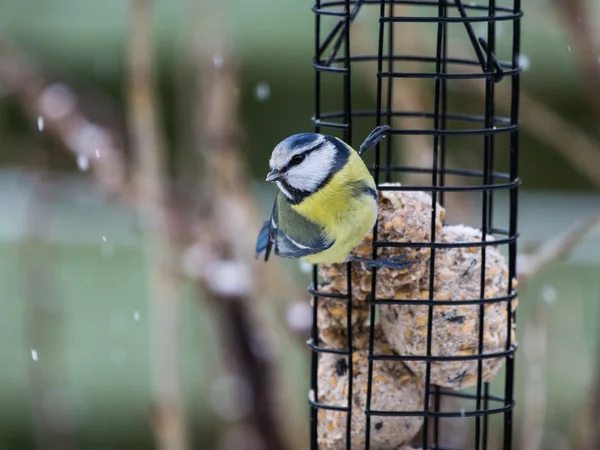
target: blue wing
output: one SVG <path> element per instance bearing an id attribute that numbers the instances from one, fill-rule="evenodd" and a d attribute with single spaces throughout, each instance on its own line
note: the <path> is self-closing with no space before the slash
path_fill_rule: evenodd
<path id="1" fill-rule="evenodd" d="M 265 261 L 267 261 L 273 246 L 276 255 L 286 258 L 300 258 L 321 252 L 331 247 L 336 240 L 327 237 L 324 228 L 308 220 L 293 209 L 282 194 L 279 192 L 275 200 L 270 220 L 264 223 L 259 233 L 256 248 L 256 257 L 258 258 L 262 252 L 265 252 Z"/>
<path id="2" fill-rule="evenodd" d="M 273 243 L 276 243 L 277 225 L 276 219 L 277 215 L 277 197 L 275 200 L 270 219 L 264 223 L 258 235 L 256 246 L 256 259 L 265 251 L 265 261 L 268 261 Z"/>
<path id="3" fill-rule="evenodd" d="M 260 231 L 257 239 L 256 248 L 256 259 L 265 251 L 265 261 L 267 261 L 272 247 L 272 242 L 269 235 L 270 229 L 270 220 L 264 223 Z"/>

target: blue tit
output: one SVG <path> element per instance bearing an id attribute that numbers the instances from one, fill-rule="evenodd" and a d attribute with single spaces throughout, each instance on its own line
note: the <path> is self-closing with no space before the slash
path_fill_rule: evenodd
<path id="1" fill-rule="evenodd" d="M 376 184 L 361 157 L 364 152 L 376 146 L 389 126 L 382 126 L 374 129 L 364 141 L 358 152 L 338 138 L 322 134 L 310 133 L 295 134 L 286 138 L 274 148 L 269 162 L 271 170 L 265 181 L 276 183 L 279 189 L 274 202 L 270 219 L 264 223 L 257 238 L 256 251 L 257 258 L 264 252 L 266 262 L 273 248 L 276 255 L 286 258 L 303 258 L 311 264 L 327 264 L 351 261 L 365 262 L 368 268 L 378 267 L 403 268 L 415 262 L 402 256 L 376 260 L 359 258 L 349 254 L 373 228 L 377 220 L 378 204 L 378 194 Z"/>

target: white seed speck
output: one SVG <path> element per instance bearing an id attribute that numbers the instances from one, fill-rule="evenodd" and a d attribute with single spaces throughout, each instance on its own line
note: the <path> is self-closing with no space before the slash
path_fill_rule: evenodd
<path id="1" fill-rule="evenodd" d="M 44 126 L 45 124 L 44 119 L 42 116 L 38 116 L 37 121 L 37 125 L 38 129 L 40 132 L 44 130 Z"/>
<path id="2" fill-rule="evenodd" d="M 518 59 L 518 65 L 520 69 L 524 70 L 524 71 L 529 69 L 530 65 L 530 61 L 528 56 L 521 54 L 519 54 Z"/>
<path id="3" fill-rule="evenodd" d="M 37 350 L 33 349 L 31 349 L 31 356 L 33 360 L 37 362 L 38 360 L 38 354 Z"/>
<path id="4" fill-rule="evenodd" d="M 255 94 L 256 98 L 260 101 L 265 101 L 269 99 L 270 97 L 270 86 L 265 82 L 260 82 L 256 85 L 255 90 Z"/>
<path id="5" fill-rule="evenodd" d="M 569 45 L 568 44 L 567 48 L 570 53 L 571 51 L 571 46 Z"/>
<path id="6" fill-rule="evenodd" d="M 95 149 L 95 154 L 96 158 L 100 158 L 100 151 L 99 149 Z"/>
<path id="7" fill-rule="evenodd" d="M 103 242 L 107 242 L 107 240 L 106 236 L 102 236 L 102 240 Z"/>
<path id="8" fill-rule="evenodd" d="M 136 322 L 140 320 L 140 315 L 139 311 L 134 311 L 133 316 L 134 321 L 136 321 Z"/>
<path id="9" fill-rule="evenodd" d="M 316 396 L 315 395 L 315 391 L 311 389 L 310 389 L 308 393 L 308 398 L 310 402 L 315 402 L 316 400 L 315 401 Z"/>
<path id="10" fill-rule="evenodd" d="M 77 163 L 79 170 L 83 171 L 87 171 L 89 167 L 89 159 L 86 157 L 82 155 L 78 155 L 77 158 Z"/>

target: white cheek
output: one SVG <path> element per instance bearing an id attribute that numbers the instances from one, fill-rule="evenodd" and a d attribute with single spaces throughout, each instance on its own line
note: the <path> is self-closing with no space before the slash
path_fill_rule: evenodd
<path id="1" fill-rule="evenodd" d="M 281 182 L 277 181 L 277 185 L 280 190 L 285 196 L 286 198 L 290 199 L 292 198 L 292 194 L 287 190 Z"/>
<path id="2" fill-rule="evenodd" d="M 309 191 L 314 191 L 328 176 L 332 168 L 334 161 L 334 151 L 323 150 L 325 151 L 312 153 L 306 158 L 302 164 L 290 170 L 286 178 L 288 183 L 293 187 L 300 190 Z"/>

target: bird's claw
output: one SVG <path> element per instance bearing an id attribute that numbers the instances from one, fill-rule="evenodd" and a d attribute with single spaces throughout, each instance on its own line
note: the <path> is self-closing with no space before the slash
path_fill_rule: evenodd
<path id="1" fill-rule="evenodd" d="M 350 260 L 348 261 L 365 263 L 366 269 L 369 270 L 375 268 L 402 269 L 408 268 L 412 265 L 421 262 L 417 259 L 408 259 L 411 254 L 407 253 L 406 254 L 398 256 L 388 258 L 380 259 L 373 260 L 373 259 L 362 258 L 353 256 L 347 259 Z"/>
<path id="2" fill-rule="evenodd" d="M 378 126 L 374 129 L 371 132 L 365 139 L 361 145 L 359 149 L 359 156 L 363 154 L 374 147 L 385 137 L 384 133 L 390 129 L 390 126 L 386 125 L 381 125 L 383 126 Z"/>

